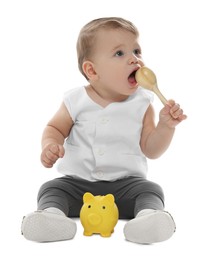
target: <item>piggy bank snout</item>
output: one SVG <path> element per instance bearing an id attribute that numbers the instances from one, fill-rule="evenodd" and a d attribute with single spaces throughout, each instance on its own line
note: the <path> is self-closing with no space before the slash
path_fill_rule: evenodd
<path id="1" fill-rule="evenodd" d="M 95 213 L 92 213 L 88 214 L 87 218 L 89 223 L 94 226 L 96 226 L 100 224 L 102 219 L 100 215 Z"/>

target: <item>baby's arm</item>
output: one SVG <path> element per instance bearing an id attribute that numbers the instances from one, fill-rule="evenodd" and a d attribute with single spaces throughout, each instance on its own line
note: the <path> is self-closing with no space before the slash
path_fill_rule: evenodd
<path id="1" fill-rule="evenodd" d="M 53 117 L 48 123 L 44 130 L 42 137 L 42 146 L 41 161 L 44 166 L 48 168 L 51 168 L 58 159 L 63 157 L 65 152 L 63 146 L 65 138 L 67 138 L 72 127 L 73 123 L 73 122 L 67 109 L 63 102 L 60 108 L 59 109 Z"/>
<path id="2" fill-rule="evenodd" d="M 140 144 L 143 152 L 148 158 L 154 159 L 160 156 L 166 151 L 170 144 L 173 137 L 175 131 L 175 127 L 182 121 L 186 119 L 186 115 L 183 114 L 183 111 L 178 104 L 171 100 L 170 100 L 160 112 L 159 117 L 159 121 L 156 127 L 155 125 L 154 118 L 154 111 L 151 105 L 149 107 L 145 115 L 142 132 Z"/>

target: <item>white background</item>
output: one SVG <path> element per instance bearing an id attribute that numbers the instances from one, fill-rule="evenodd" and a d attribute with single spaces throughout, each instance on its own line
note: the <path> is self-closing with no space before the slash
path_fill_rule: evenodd
<path id="1" fill-rule="evenodd" d="M 202 74 L 203 46 L 202 27 L 203 21 L 201 0 L 126 0 L 122 1 L 80 0 L 69 1 L 51 0 L 0 0 L 0 7 L 0 139 L 1 177 L 0 196 L 0 237 L 1 241 L 0 259 L 7 259 L 69 259 L 70 255 L 76 259 L 108 259 L 112 258 L 121 259 L 177 259 L 201 259 L 203 255 L 201 247 L 203 230 L 202 217 L 202 126 Z M 111 238 L 102 238 L 99 236 L 83 237 L 81 223 L 77 219 L 78 231 L 74 240 L 64 242 L 41 244 L 28 241 L 23 238 L 20 233 L 21 220 L 24 215 L 36 209 L 36 198 L 39 186 L 48 180 L 60 176 L 55 169 L 46 169 L 41 166 L 39 158 L 41 150 L 40 143 L 42 132 L 47 122 L 58 108 L 62 100 L 63 94 L 68 89 L 86 84 L 85 80 L 78 72 L 75 46 L 79 31 L 83 25 L 91 20 L 103 16 L 119 16 L 131 20 L 139 29 L 144 58 L 146 65 L 153 69 L 157 76 L 159 87 L 167 98 L 173 98 L 181 105 L 187 115 L 188 119 L 177 127 L 176 133 L 170 148 L 159 160 L 149 161 L 149 179 L 157 182 L 164 188 L 166 199 L 166 209 L 172 213 L 177 225 L 177 231 L 171 240 L 156 245 L 144 246 L 138 245 L 125 241 L 122 229 L 126 221 L 119 221 Z M 157 115 L 162 106 L 159 100 L 155 96 L 154 105 Z"/>

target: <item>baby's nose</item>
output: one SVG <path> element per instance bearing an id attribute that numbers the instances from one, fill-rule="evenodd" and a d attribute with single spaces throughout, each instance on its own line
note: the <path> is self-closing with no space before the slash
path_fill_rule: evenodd
<path id="1" fill-rule="evenodd" d="M 132 53 L 129 58 L 128 62 L 130 63 L 128 64 L 134 64 L 138 62 L 138 57 L 133 53 Z"/>

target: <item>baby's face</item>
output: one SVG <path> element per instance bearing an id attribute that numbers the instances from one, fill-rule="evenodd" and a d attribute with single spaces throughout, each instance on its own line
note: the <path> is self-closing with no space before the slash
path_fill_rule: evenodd
<path id="1" fill-rule="evenodd" d="M 128 96 L 134 93 L 137 89 L 138 85 L 135 79 L 135 71 L 144 65 L 142 58 L 141 52 L 141 48 L 139 44 L 138 39 L 133 33 L 120 29 L 111 29 L 107 30 L 103 29 L 97 33 L 97 35 L 94 47 L 93 55 L 91 59 L 94 64 L 94 68 L 98 76 L 96 84 L 105 89 L 109 91 Z"/>

